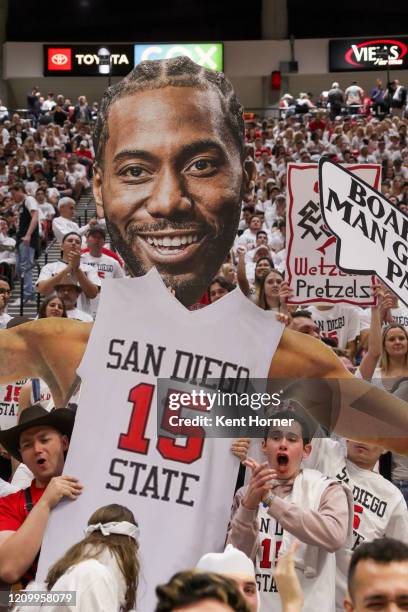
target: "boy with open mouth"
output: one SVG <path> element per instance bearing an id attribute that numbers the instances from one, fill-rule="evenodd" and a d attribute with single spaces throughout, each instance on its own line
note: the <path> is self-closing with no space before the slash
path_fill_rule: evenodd
<path id="1" fill-rule="evenodd" d="M 301 462 L 311 453 L 310 436 L 306 422 L 294 412 L 284 411 L 274 414 L 275 419 L 292 419 L 290 426 L 270 429 L 261 444 L 266 461 L 260 465 L 249 457 L 244 463 L 253 471 L 248 485 L 239 490 L 235 497 L 227 540 L 254 560 L 257 583 L 261 598 L 261 610 L 282 610 L 273 573 L 278 557 L 287 551 L 294 538 L 298 539 L 301 544 L 296 555 L 295 565 L 305 598 L 303 612 L 313 612 L 320 610 L 335 612 L 335 574 L 336 570 L 335 551 L 346 545 L 350 537 L 353 517 L 353 505 L 351 490 L 340 483 L 326 477 L 316 470 L 301 469 Z"/>

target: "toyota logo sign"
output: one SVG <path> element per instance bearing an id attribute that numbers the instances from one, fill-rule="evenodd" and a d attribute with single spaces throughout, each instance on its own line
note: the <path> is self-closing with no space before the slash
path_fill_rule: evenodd
<path id="1" fill-rule="evenodd" d="M 48 48 L 48 70 L 61 70 L 68 71 L 72 69 L 72 50 L 69 48 Z"/>
<path id="2" fill-rule="evenodd" d="M 85 45 L 67 45 L 63 47 L 58 47 L 54 45 L 43 45 L 44 71 L 44 76 L 62 77 L 67 76 L 101 77 L 99 51 L 104 46 L 108 48 L 110 53 L 110 74 L 114 77 L 124 77 L 134 68 L 134 54 L 133 45 L 127 44 L 102 44 L 98 45 L 93 44 Z"/>
<path id="3" fill-rule="evenodd" d="M 58 65 L 64 65 L 69 61 L 67 56 L 61 53 L 55 53 L 51 58 L 51 63 Z"/>

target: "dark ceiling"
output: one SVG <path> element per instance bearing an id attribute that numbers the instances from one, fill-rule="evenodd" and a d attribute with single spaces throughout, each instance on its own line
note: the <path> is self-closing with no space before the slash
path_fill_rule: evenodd
<path id="1" fill-rule="evenodd" d="M 150 42 L 248 40 L 256 40 L 262 38 L 262 5 L 277 0 L 200 0 L 127 0 L 121 3 L 110 0 L 67 0 L 57 3 L 46 0 L 10 0 L 7 27 L 7 39 L 17 41 L 82 42 Z M 387 3 L 383 0 L 360 0 L 356 2 L 330 2 L 326 0 L 287 0 L 288 14 L 288 35 L 293 33 L 296 38 L 367 36 L 408 33 L 408 2 L 404 0 L 393 0 Z"/>
<path id="2" fill-rule="evenodd" d="M 7 29 L 7 39 L 16 41 L 89 42 L 113 41 L 134 42 L 213 41 L 255 39 L 261 38 L 261 14 L 262 0 L 178 0 L 155 0 L 151 2 L 144 0 L 127 0 L 123 3 L 104 0 L 66 0 L 58 3 L 47 0 L 9 0 L 9 7 Z"/>

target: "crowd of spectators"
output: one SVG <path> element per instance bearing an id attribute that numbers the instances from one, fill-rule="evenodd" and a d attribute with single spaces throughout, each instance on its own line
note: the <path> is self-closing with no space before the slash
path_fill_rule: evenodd
<path id="1" fill-rule="evenodd" d="M 389 81 L 385 88 L 381 79 L 377 79 L 374 87 L 368 93 L 359 85 L 357 81 L 353 81 L 343 90 L 338 82 L 333 82 L 329 90 L 323 90 L 317 100 L 313 101 L 313 94 L 301 92 L 297 98 L 288 93 L 282 95 L 279 102 L 279 107 L 283 116 L 302 115 L 319 109 L 329 112 L 331 120 L 338 116 L 358 114 L 368 117 L 374 115 L 381 120 L 389 114 L 408 118 L 408 107 L 407 88 L 396 79 Z"/>
<path id="2" fill-rule="evenodd" d="M 229 255 L 196 308 L 204 307 L 223 297 L 238 284 L 245 295 L 262 309 L 286 315 L 289 328 L 311 335 L 332 347 L 352 373 L 392 391 L 397 379 L 408 377 L 408 311 L 385 286 L 373 287 L 378 305 L 368 310 L 350 306 L 321 304 L 294 309 L 287 301 L 294 292 L 285 279 L 286 265 L 286 215 L 287 163 L 316 163 L 323 154 L 340 163 L 376 163 L 382 166 L 381 192 L 405 214 L 408 210 L 408 143 L 404 93 L 396 80 L 381 96 L 381 83 L 371 92 L 369 105 L 362 89 L 354 82 L 343 92 L 336 82 L 316 106 L 309 95 L 301 93 L 297 100 L 287 94 L 282 97 L 282 115 L 277 120 L 246 114 L 245 164 L 256 164 L 257 174 L 243 203 L 238 233 Z M 7 306 L 18 269 L 25 272 L 23 301 L 30 301 L 37 291 L 44 299 L 38 317 L 61 316 L 91 323 L 97 312 L 100 285 L 105 278 L 120 278 L 126 274 L 121 261 L 109 247 L 103 218 L 81 226 L 75 220 L 75 204 L 91 182 L 93 157 L 92 129 L 97 106 L 88 107 L 85 96 L 80 96 L 75 106 L 63 96 L 42 96 L 36 87 L 28 96 L 28 116 L 2 114 L 0 124 L 0 328 L 10 324 Z M 359 543 L 390 535 L 408 543 L 408 460 L 396 455 L 385 457 L 383 449 L 368 443 L 359 445 L 336 439 L 320 440 L 313 446 L 301 420 L 295 422 L 294 430 L 263 441 L 271 456 L 279 457 L 279 448 L 298 445 L 290 476 L 294 481 L 301 472 L 301 462 L 337 481 L 346 478 L 356 500 L 363 486 L 382 495 L 389 512 L 371 518 L 357 531 L 359 520 L 354 519 L 354 547 L 358 550 Z M 347 497 L 337 482 L 321 495 L 320 504 L 310 513 L 302 508 L 301 498 L 291 504 L 285 500 L 285 485 L 277 486 L 267 504 L 278 508 L 273 516 L 304 544 L 314 544 L 327 558 L 344 546 L 352 518 Z M 158 588 L 158 610 L 184 609 L 202 587 L 227 610 L 269 610 L 268 604 L 260 604 L 254 594 L 263 574 L 249 570 L 244 600 L 231 582 L 206 573 L 217 564 L 206 560 L 201 578 L 185 572 Z M 247 486 L 236 493 L 228 536 L 228 542 L 248 556 L 236 564 L 254 561 L 258 572 L 262 551 L 258 519 L 265 520 L 267 512 L 259 482 L 279 475 L 279 460 L 274 466 L 257 464 L 243 453 L 251 475 Z M 48 488 L 29 445 L 11 455 L 31 468 L 26 485 L 35 477 L 36 487 L 47 487 L 44 504 L 46 516 L 64 495 L 75 499 L 81 492 L 79 481 L 62 476 L 63 456 L 69 444 L 70 426 L 54 419 L 48 423 L 58 433 L 55 452 L 59 459 L 52 490 Z M 25 579 L 17 558 L 20 545 L 18 519 L 8 529 L 2 512 L 11 512 L 6 502 L 0 505 L 0 531 L 11 529 L 13 542 L 0 540 L 0 577 L 10 583 Z M 48 587 L 76 584 L 72 573 L 67 580 L 64 574 L 76 565 L 75 581 L 87 576 L 89 558 L 81 544 L 73 560 L 69 550 L 61 565 L 50 569 Z M 61 259 L 44 265 L 34 288 L 28 269 L 41 248 L 54 238 L 61 246 Z M 119 608 L 130 610 L 135 603 L 138 564 L 131 565 L 133 589 L 126 589 L 126 572 L 119 578 L 115 560 L 116 579 L 120 585 L 116 594 L 108 594 Z M 44 418 L 52 406 L 52 396 L 42 387 L 36 397 L 34 381 L 29 381 L 27 406 L 36 401 L 43 402 Z M 302 610 L 302 595 L 293 570 L 293 553 L 289 553 L 291 586 L 294 604 L 282 610 Z M 318 583 L 311 581 L 312 593 L 302 584 L 311 611 Z M 4 414 L 10 415 L 6 389 L 0 389 Z M 131 524 L 132 540 L 137 540 L 134 517 L 119 520 Z M 5 486 L 8 476 L 3 469 L 3 496 L 16 491 Z M 46 524 L 38 511 L 35 517 L 42 535 Z M 265 592 L 278 592 L 274 579 L 260 598 L 265 603 Z M 407 562 L 406 549 L 396 553 L 396 562 Z M 343 570 L 340 595 L 344 597 L 347 572 Z M 19 466 L 10 486 L 16 487 L 22 472 Z M 336 334 L 329 333 L 332 321 L 341 321 Z M 284 578 L 279 586 L 283 600 L 287 583 Z M 6 553 L 17 560 L 10 571 Z M 98 567 L 102 589 L 105 569 Z M 39 410 L 31 416 L 34 430 Z M 395 105 L 399 95 L 404 104 Z M 102 551 L 97 556 L 103 566 Z"/>
<path id="3" fill-rule="evenodd" d="M 44 99 L 36 87 L 27 97 L 27 109 L 25 113 L 10 113 L 4 106 L 0 123 L 0 273 L 5 276 L 12 288 L 17 277 L 24 273 L 24 290 L 22 294 L 24 303 L 35 298 L 32 276 L 33 261 L 54 237 L 60 244 L 63 232 L 60 227 L 67 229 L 69 218 L 72 222 L 71 229 L 84 233 L 90 226 L 79 226 L 75 221 L 75 205 L 90 186 L 94 153 L 92 143 L 92 129 L 97 105 L 89 108 L 85 96 L 79 96 L 77 105 L 72 105 L 70 100 L 59 94 L 55 100 L 51 92 Z"/>

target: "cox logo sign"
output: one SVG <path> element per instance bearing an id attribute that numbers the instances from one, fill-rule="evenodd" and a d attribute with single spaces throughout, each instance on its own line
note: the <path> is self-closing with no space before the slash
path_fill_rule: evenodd
<path id="1" fill-rule="evenodd" d="M 351 65 L 357 67 L 364 67 L 368 64 L 375 66 L 383 66 L 387 65 L 394 66 L 402 65 L 403 59 L 407 52 L 407 46 L 400 41 L 387 39 L 378 39 L 351 45 L 350 49 L 346 52 L 345 57 L 346 62 Z"/>
<path id="2" fill-rule="evenodd" d="M 72 50 L 69 48 L 48 48 L 48 70 L 59 70 L 68 71 L 72 69 Z"/>
<path id="3" fill-rule="evenodd" d="M 168 59 L 179 56 L 187 56 L 196 63 L 210 70 L 223 71 L 223 47 L 222 43 L 199 43 L 195 44 L 181 43 L 175 44 L 135 45 L 135 65 L 145 60 Z"/>

